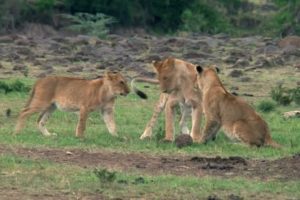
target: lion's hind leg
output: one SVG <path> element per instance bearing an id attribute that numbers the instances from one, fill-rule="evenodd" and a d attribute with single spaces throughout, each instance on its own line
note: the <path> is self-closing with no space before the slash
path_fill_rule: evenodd
<path id="1" fill-rule="evenodd" d="M 166 103 L 168 99 L 168 95 L 166 94 L 161 93 L 160 98 L 158 102 L 155 107 L 154 111 L 151 118 L 146 127 L 143 133 L 140 137 L 140 139 L 144 139 L 149 138 L 152 136 L 152 131 L 155 124 L 160 114 L 165 107 Z"/>
<path id="2" fill-rule="evenodd" d="M 14 134 L 18 134 L 24 126 L 26 119 L 30 116 L 35 113 L 43 111 L 41 107 L 32 107 L 28 106 L 30 107 L 25 107 L 21 112 L 19 115 L 15 129 L 15 130 Z"/>
<path id="3" fill-rule="evenodd" d="M 206 143 L 208 140 L 213 139 L 215 138 L 217 133 L 221 126 L 221 123 L 217 121 L 213 120 L 205 119 L 207 120 L 203 133 L 202 137 L 200 142 L 202 143 Z"/>
<path id="4" fill-rule="evenodd" d="M 261 134 L 257 134 L 255 128 L 253 129 L 249 122 L 243 120 L 239 120 L 233 124 L 233 127 L 231 135 L 232 138 L 235 138 L 245 143 L 250 146 L 255 146 L 259 147 L 263 145 L 264 141 L 264 139 Z"/>
<path id="5" fill-rule="evenodd" d="M 37 121 L 39 129 L 45 137 L 46 136 L 57 135 L 54 133 L 50 133 L 45 126 L 46 122 L 47 122 L 51 114 L 55 111 L 56 107 L 53 103 L 52 105 L 47 108 L 46 110 L 41 113 Z"/>

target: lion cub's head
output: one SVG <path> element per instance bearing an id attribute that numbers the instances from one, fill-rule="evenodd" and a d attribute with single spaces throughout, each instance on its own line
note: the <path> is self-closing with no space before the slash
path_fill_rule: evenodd
<path id="1" fill-rule="evenodd" d="M 160 61 L 153 61 L 152 63 L 157 73 L 160 86 L 162 92 L 165 93 L 170 93 L 178 88 L 178 72 L 175 67 L 175 58 L 167 58 L 167 59 Z"/>
<path id="2" fill-rule="evenodd" d="M 118 72 L 106 72 L 104 76 L 104 79 L 110 87 L 112 91 L 113 91 L 115 95 L 119 95 L 126 96 L 130 91 L 130 89 L 128 85 L 126 80 L 122 74 Z"/>
<path id="3" fill-rule="evenodd" d="M 217 81 L 219 83 L 220 81 L 217 74 L 220 70 L 216 66 L 212 65 L 204 68 L 198 65 L 196 67 L 198 74 L 197 80 L 198 86 L 202 91 L 206 86 L 208 86 Z"/>

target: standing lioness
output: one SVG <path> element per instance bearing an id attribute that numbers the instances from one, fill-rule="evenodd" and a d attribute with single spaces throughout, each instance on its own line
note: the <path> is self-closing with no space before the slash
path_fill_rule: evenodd
<path id="1" fill-rule="evenodd" d="M 210 139 L 215 137 L 220 127 L 223 127 L 225 134 L 231 138 L 237 139 L 250 145 L 260 146 L 265 145 L 276 147 L 281 146 L 274 142 L 271 138 L 267 123 L 259 116 L 251 106 L 241 99 L 229 93 L 222 84 L 216 72 L 215 68 L 211 67 L 205 68 L 204 69 L 200 66 L 197 66 L 198 78 L 197 82 L 203 96 L 203 107 L 206 123 L 201 140 L 204 143 Z"/>
<path id="2" fill-rule="evenodd" d="M 130 90 L 124 77 L 119 72 L 106 72 L 104 77 L 93 80 L 87 80 L 78 78 L 64 77 L 60 77 L 56 76 L 43 78 L 36 82 L 33 88 L 31 96 L 22 112 L 20 113 L 16 127 L 16 134 L 22 129 L 25 119 L 34 113 L 39 112 L 41 113 L 38 119 L 38 127 L 44 136 L 48 136 L 53 135 L 44 127 L 51 113 L 57 108 L 58 108 L 64 111 L 79 112 L 79 119 L 76 130 L 76 137 L 83 137 L 86 122 L 89 112 L 96 110 L 98 110 L 102 113 L 104 120 L 109 132 L 113 135 L 117 135 L 114 117 L 114 103 L 117 95 L 127 95 L 130 91 Z"/>

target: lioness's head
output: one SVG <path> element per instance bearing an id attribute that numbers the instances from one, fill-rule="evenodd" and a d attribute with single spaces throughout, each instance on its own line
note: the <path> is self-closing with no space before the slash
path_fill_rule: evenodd
<path id="1" fill-rule="evenodd" d="M 162 92 L 165 93 L 170 93 L 175 90 L 178 89 L 178 78 L 179 76 L 177 71 L 175 67 L 175 62 L 176 62 L 174 58 L 167 58 L 167 59 L 159 61 L 153 61 L 152 63 L 157 73 L 160 86 Z"/>
<path id="2" fill-rule="evenodd" d="M 217 73 L 219 73 L 219 68 L 218 68 L 215 66 L 210 66 L 203 68 L 203 67 L 198 65 L 196 67 L 198 74 L 197 80 L 198 86 L 202 91 L 206 85 L 207 86 L 214 82 L 215 82 L 219 83 L 220 81 L 218 77 Z"/>
<path id="3" fill-rule="evenodd" d="M 130 88 L 128 87 L 127 82 L 123 75 L 121 73 L 117 72 L 106 72 L 104 76 L 105 82 L 106 80 L 114 94 L 116 95 L 120 95 L 125 96 L 130 92 Z"/>

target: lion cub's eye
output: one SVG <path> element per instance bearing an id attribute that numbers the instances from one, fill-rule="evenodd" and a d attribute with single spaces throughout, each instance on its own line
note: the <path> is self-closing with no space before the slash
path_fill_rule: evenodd
<path id="1" fill-rule="evenodd" d="M 124 81 L 120 81 L 120 84 L 124 85 L 126 83 Z"/>
<path id="2" fill-rule="evenodd" d="M 169 78 L 165 76 L 164 78 L 163 76 L 163 80 L 167 80 Z"/>

